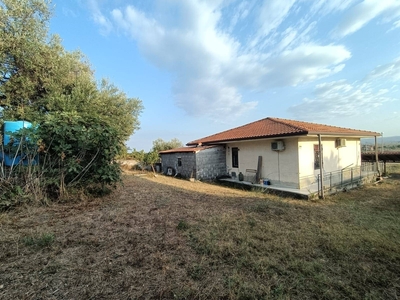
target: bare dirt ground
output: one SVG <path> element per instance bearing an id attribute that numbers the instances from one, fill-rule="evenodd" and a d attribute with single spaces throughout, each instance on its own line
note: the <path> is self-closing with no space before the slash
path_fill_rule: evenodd
<path id="1" fill-rule="evenodd" d="M 339 292 L 324 295 L 319 289 L 300 290 L 297 284 L 304 286 L 303 281 L 295 279 L 297 283 L 278 279 L 292 276 L 276 269 L 285 264 L 285 250 L 291 247 L 304 248 L 307 241 L 298 241 L 295 246 L 297 232 L 306 226 L 302 220 L 307 220 L 319 234 L 324 220 L 332 226 L 353 220 L 338 203 L 344 198 L 333 198 L 324 202 L 301 201 L 223 187 L 211 184 L 181 180 L 159 175 L 139 177 L 129 174 L 124 177 L 124 185 L 111 195 L 103 198 L 74 203 L 56 203 L 46 207 L 20 207 L 12 211 L 0 213 L 0 299 L 220 299 L 261 298 L 252 292 L 257 289 L 266 298 L 293 298 L 304 292 L 304 297 L 319 298 L 334 298 L 341 295 L 356 299 L 369 294 L 356 288 L 342 294 L 343 279 L 338 279 L 338 283 L 330 283 L 333 290 L 337 288 Z M 261 259 L 250 268 L 247 254 L 260 241 L 264 244 L 280 233 L 283 237 L 286 231 L 290 240 L 280 248 L 275 244 L 260 254 L 256 251 L 252 255 Z M 393 194 L 400 192 L 400 185 L 396 183 L 390 186 L 390 194 L 382 194 L 377 186 L 372 186 L 370 190 L 359 192 L 370 196 L 374 205 L 379 197 L 387 197 L 391 210 L 400 208 Z M 388 286 L 379 283 L 371 298 L 383 291 L 392 299 L 400 290 L 399 272 L 388 270 L 384 274 L 395 279 Z M 214 240 L 212 236 L 225 236 L 226 224 L 232 224 L 234 232 L 249 225 L 250 231 L 233 241 L 223 241 L 224 244 L 207 244 L 207 239 Z M 242 277 L 256 274 L 261 282 L 256 289 Z M 394 253 L 387 262 L 394 266 L 400 266 L 400 253 Z M 281 262 L 272 268 L 270 262 L 266 266 L 262 259 L 268 255 Z M 261 230 L 254 239 L 248 239 L 252 231 L 257 229 L 258 223 Z M 330 258 L 326 251 L 320 263 L 325 265 Z M 398 243 L 388 246 L 392 254 Z M 327 266 L 327 278 L 334 268 Z M 241 274 L 239 270 L 247 268 L 250 272 Z M 340 270 L 331 276 L 343 276 Z M 360 285 L 364 277 L 353 283 Z M 296 268 L 303 268 L 296 259 Z M 267 222 L 269 227 L 260 227 Z M 210 232 L 206 237 L 202 232 Z M 393 232 L 396 239 L 399 233 Z M 373 266 L 371 262 L 366 268 Z M 391 232 L 399 227 L 393 227 Z"/>

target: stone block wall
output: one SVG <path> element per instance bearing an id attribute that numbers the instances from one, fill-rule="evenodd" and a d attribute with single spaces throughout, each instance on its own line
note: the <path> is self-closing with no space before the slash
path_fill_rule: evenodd
<path id="1" fill-rule="evenodd" d="M 187 178 L 194 178 L 198 180 L 212 180 L 220 175 L 227 174 L 226 163 L 226 154 L 225 150 L 222 146 L 202 150 L 195 153 L 191 152 L 173 153 L 161 154 L 162 166 L 162 172 L 166 174 L 169 167 L 173 168 L 178 173 Z M 181 161 L 181 166 L 178 165 L 179 157 Z"/>
<path id="2" fill-rule="evenodd" d="M 227 174 L 226 159 L 226 152 L 223 146 L 219 146 L 221 147 L 217 147 L 206 149 L 197 153 L 196 158 L 197 174 L 196 179 L 205 180 L 213 180 L 218 176 Z"/>
<path id="3" fill-rule="evenodd" d="M 189 177 L 195 176 L 196 160 L 196 153 L 189 152 L 187 153 L 177 153 L 161 154 L 162 164 L 162 171 L 165 175 L 169 167 L 174 168 L 175 172 L 180 174 L 184 177 Z M 178 161 L 179 157 L 181 160 L 181 166 L 178 166 Z"/>

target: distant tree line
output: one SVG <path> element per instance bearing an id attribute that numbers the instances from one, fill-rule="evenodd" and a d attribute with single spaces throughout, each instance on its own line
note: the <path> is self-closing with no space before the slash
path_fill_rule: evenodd
<path id="1" fill-rule="evenodd" d="M 174 138 L 169 141 L 165 141 L 159 137 L 157 140 L 153 141 L 153 146 L 150 151 L 146 152 L 144 150 L 140 150 L 125 148 L 123 153 L 118 157 L 121 159 L 132 159 L 137 161 L 139 166 L 141 166 L 143 169 L 147 167 L 153 167 L 155 163 L 156 163 L 160 160 L 159 156 L 159 152 L 172 149 L 179 148 L 184 146 L 182 142 L 178 139 Z"/>

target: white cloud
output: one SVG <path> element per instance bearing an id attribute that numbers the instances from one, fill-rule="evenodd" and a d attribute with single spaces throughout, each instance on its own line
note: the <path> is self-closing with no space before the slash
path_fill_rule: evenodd
<path id="1" fill-rule="evenodd" d="M 124 11 L 116 10 L 112 12 L 113 19 L 120 28 L 127 31 L 138 43 L 139 48 L 148 59 L 162 69 L 167 69 L 177 77 L 173 87 L 173 92 L 177 105 L 192 115 L 226 116 L 234 114 L 242 113 L 246 110 L 254 108 L 255 102 L 243 103 L 241 96 L 235 86 L 225 80 L 222 71 L 224 65 L 228 65 L 236 56 L 238 44 L 233 38 L 217 29 L 220 15 L 214 6 L 203 2 L 181 1 L 182 15 L 186 15 L 184 19 L 178 20 L 179 26 L 174 26 L 169 23 L 161 23 L 157 20 L 146 15 L 132 6 L 127 7 Z"/>
<path id="2" fill-rule="evenodd" d="M 369 73 L 365 79 L 365 81 L 369 82 L 372 81 L 378 81 L 383 80 L 386 84 L 388 81 L 395 82 L 399 82 L 400 80 L 400 58 L 398 58 L 393 61 L 384 65 L 381 65 L 375 68 L 374 70 Z"/>
<path id="3" fill-rule="evenodd" d="M 308 33 L 316 24 L 304 24 L 301 32 L 289 26 L 281 35 L 279 48 L 260 52 L 235 39 L 229 31 L 223 31 L 219 26 L 221 19 L 220 3 L 180 0 L 162 3 L 175 6 L 168 8 L 177 11 L 174 20 L 161 17 L 163 10 L 150 14 L 139 10 L 133 6 L 128 6 L 124 10 L 114 9 L 111 14 L 116 27 L 125 32 L 138 42 L 138 46 L 147 59 L 160 68 L 170 71 L 175 77 L 173 92 L 177 105 L 192 115 L 227 116 L 237 115 L 255 107 L 257 103 L 249 101 L 244 102 L 239 89 L 246 88 L 261 90 L 281 86 L 293 86 L 326 77 L 336 73 L 343 69 L 345 61 L 351 57 L 351 53 L 342 45 L 320 45 L 308 41 Z M 266 1 L 258 21 L 266 17 L 262 31 L 264 35 L 272 33 L 286 17 L 294 2 L 287 3 Z M 233 13 L 239 18 L 249 14 L 251 3 L 239 8 Z M 273 15 L 271 9 L 279 9 L 279 17 Z M 273 24 L 266 22 L 272 18 Z"/>
<path id="4" fill-rule="evenodd" d="M 264 1 L 259 11 L 257 21 L 259 29 L 254 39 L 251 41 L 250 46 L 253 47 L 257 46 L 260 42 L 264 42 L 261 46 L 265 46 L 264 38 L 269 35 L 278 28 L 285 19 L 289 16 L 289 12 L 296 0 L 284 0 L 286 1 L 278 0 L 272 0 L 268 1 Z"/>
<path id="5" fill-rule="evenodd" d="M 113 28 L 112 24 L 109 19 L 104 16 L 101 11 L 96 0 L 88 0 L 89 9 L 90 9 L 94 22 L 100 26 L 100 30 L 101 34 L 106 35 L 110 33 L 111 32 Z"/>
<path id="6" fill-rule="evenodd" d="M 325 15 L 338 11 L 342 11 L 346 9 L 352 5 L 356 0 L 317 0 L 312 2 L 312 6 L 310 10 L 312 14 L 319 14 L 324 16 Z"/>
<path id="7" fill-rule="evenodd" d="M 396 100 L 388 96 L 388 90 L 383 90 L 375 91 L 368 85 L 351 84 L 344 80 L 317 85 L 314 91 L 314 98 L 305 98 L 302 103 L 293 106 L 289 108 L 289 112 L 296 116 L 300 116 L 304 119 L 313 120 L 336 119 L 334 118 L 357 116 L 369 113 L 386 102 Z"/>
<path id="8" fill-rule="evenodd" d="M 360 29 L 373 19 L 386 13 L 388 15 L 394 11 L 398 11 L 400 4 L 399 0 L 382 0 L 378 1 L 374 0 L 364 0 L 364 1 L 356 5 L 349 10 L 346 14 L 343 19 L 334 32 L 338 37 L 343 37 L 353 33 Z M 392 15 L 390 19 L 398 17 L 398 14 Z"/>
<path id="9" fill-rule="evenodd" d="M 397 83 L 400 79 L 400 57 L 391 62 L 374 68 L 362 81 L 358 82 L 350 83 L 345 80 L 334 81 L 317 85 L 314 91 L 313 98 L 305 98 L 302 103 L 293 106 L 289 108 L 289 112 L 295 115 L 300 115 L 304 118 L 309 119 L 318 119 L 333 118 L 345 116 L 353 116 L 365 114 L 382 105 L 386 102 L 396 101 L 400 101 L 398 96 L 393 97 L 392 95 L 398 95 L 398 86 L 392 83 Z"/>
<path id="10" fill-rule="evenodd" d="M 323 46 L 311 44 L 304 44 L 290 51 L 284 51 L 281 56 L 271 60 L 271 65 L 272 69 L 268 78 L 270 86 L 285 86 L 290 85 L 294 86 L 303 83 L 326 77 L 336 73 L 343 69 L 344 65 L 343 62 L 352 56 L 350 53 L 344 46 L 332 45 Z"/>

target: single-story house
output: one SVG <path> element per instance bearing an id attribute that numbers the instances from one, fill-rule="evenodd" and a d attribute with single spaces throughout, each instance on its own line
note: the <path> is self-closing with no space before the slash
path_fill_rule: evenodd
<path id="1" fill-rule="evenodd" d="M 163 170 L 169 167 L 188 175 L 193 174 L 196 179 L 211 179 L 224 174 L 236 177 L 243 175 L 247 180 L 257 184 L 259 180 L 268 179 L 269 184 L 296 189 L 306 189 L 312 184 L 316 184 L 318 176 L 323 177 L 332 181 L 335 176 L 343 180 L 343 173 L 348 170 L 351 177 L 357 176 L 361 177 L 361 148 L 360 139 L 366 137 L 376 137 L 381 135 L 376 132 L 366 131 L 312 123 L 278 118 L 266 118 L 248 124 L 189 142 L 186 147 L 161 152 Z M 183 171 L 186 163 L 188 170 Z"/>
<path id="2" fill-rule="evenodd" d="M 199 180 L 211 180 L 222 174 L 226 174 L 226 152 L 224 146 L 196 146 L 189 147 L 183 147 L 159 152 L 162 163 L 162 172 L 167 175 L 174 176 L 178 174 L 184 177 Z"/>

